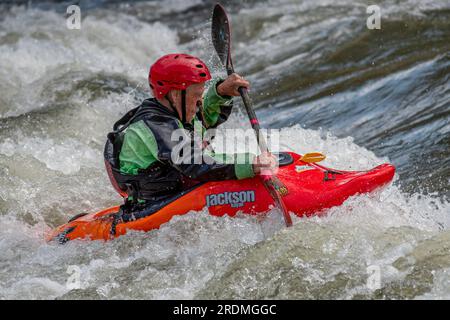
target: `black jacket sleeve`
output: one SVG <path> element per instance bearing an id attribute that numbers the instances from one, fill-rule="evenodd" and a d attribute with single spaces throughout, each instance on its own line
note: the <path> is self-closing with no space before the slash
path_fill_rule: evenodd
<path id="1" fill-rule="evenodd" d="M 203 152 L 201 144 L 201 137 L 199 142 L 195 141 L 191 132 L 179 127 L 178 123 L 175 119 L 162 115 L 157 115 L 143 120 L 152 132 L 156 140 L 158 148 L 158 159 L 162 162 L 169 164 L 185 176 L 198 181 L 215 181 L 237 179 L 235 172 L 235 165 L 218 163 L 217 161 Z"/>

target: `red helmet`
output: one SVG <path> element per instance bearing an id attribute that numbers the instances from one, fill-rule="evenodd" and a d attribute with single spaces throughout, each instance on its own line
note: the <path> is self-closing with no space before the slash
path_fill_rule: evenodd
<path id="1" fill-rule="evenodd" d="M 160 58 L 151 66 L 149 74 L 149 84 L 155 98 L 162 99 L 171 90 L 185 90 L 189 86 L 196 83 L 203 83 L 212 78 L 208 68 L 205 63 L 198 58 L 187 54 L 169 54 Z"/>

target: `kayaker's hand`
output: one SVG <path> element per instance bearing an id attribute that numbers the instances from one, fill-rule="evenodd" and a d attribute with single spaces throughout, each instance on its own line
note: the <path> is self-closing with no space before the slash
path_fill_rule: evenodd
<path id="1" fill-rule="evenodd" d="M 253 165 L 253 170 L 256 175 L 258 175 L 264 173 L 271 173 L 272 175 L 277 173 L 278 171 L 278 162 L 276 157 L 270 153 L 266 152 L 265 152 L 255 158 Z"/>
<path id="2" fill-rule="evenodd" d="M 244 87 L 248 89 L 250 88 L 250 83 L 242 77 L 236 73 L 232 73 L 234 74 L 229 75 L 227 79 L 226 79 L 221 83 L 217 86 L 217 93 L 221 96 L 238 96 L 241 94 L 237 91 L 239 87 Z"/>

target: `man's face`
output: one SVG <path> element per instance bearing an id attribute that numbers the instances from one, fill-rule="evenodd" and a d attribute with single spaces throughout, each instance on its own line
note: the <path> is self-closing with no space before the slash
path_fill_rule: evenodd
<path id="1" fill-rule="evenodd" d="M 196 113 L 197 113 L 197 109 L 200 104 L 201 107 L 202 103 L 203 93 L 205 88 L 204 83 L 199 83 L 201 84 L 194 84 L 188 87 L 186 91 L 186 119 L 189 124 L 193 119 Z"/>
<path id="2" fill-rule="evenodd" d="M 186 90 L 186 122 L 190 123 L 193 119 L 196 113 L 197 113 L 198 105 L 202 105 L 202 101 L 204 89 L 204 82 L 199 84 L 194 84 L 189 86 Z M 182 115 L 181 105 L 182 103 L 181 90 L 170 90 L 169 94 L 171 98 L 174 102 L 178 113 L 181 119 Z"/>

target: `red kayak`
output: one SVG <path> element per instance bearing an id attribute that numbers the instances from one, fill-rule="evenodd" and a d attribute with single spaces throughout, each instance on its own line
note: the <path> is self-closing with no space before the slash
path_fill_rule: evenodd
<path id="1" fill-rule="evenodd" d="M 126 234 L 128 230 L 136 230 L 147 231 L 158 228 L 176 215 L 182 215 L 192 211 L 200 211 L 206 207 L 211 215 L 220 216 L 227 215 L 234 216 L 239 212 L 253 215 L 267 213 L 275 204 L 262 182 L 260 176 L 248 179 L 211 182 L 201 184 L 158 205 L 141 211 L 125 214 L 119 211 L 119 206 L 106 209 L 96 213 L 77 215 L 68 222 L 52 231 L 48 236 L 48 240 L 56 240 L 62 243 L 79 238 L 94 240 L 100 239 L 107 240 Z M 300 155 L 293 153 L 279 153 L 280 167 L 277 176 L 288 189 L 288 194 L 282 197 L 288 210 L 299 217 L 317 214 L 328 208 L 341 205 L 348 197 L 358 194 L 368 193 L 386 185 L 393 179 L 395 168 L 389 164 L 383 164 L 367 171 L 344 171 L 327 168 L 316 163 L 307 163 L 302 161 Z"/>

